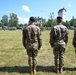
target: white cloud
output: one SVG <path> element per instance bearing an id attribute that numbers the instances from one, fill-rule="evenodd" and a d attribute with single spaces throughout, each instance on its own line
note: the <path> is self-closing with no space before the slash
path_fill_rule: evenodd
<path id="1" fill-rule="evenodd" d="M 30 10 L 28 6 L 24 5 L 22 5 L 22 10 L 26 12 L 30 12 Z"/>
<path id="2" fill-rule="evenodd" d="M 71 7 L 72 6 L 69 2 L 68 5 L 68 7 Z"/>
<path id="3" fill-rule="evenodd" d="M 29 18 L 26 18 L 18 16 L 19 22 L 20 23 L 25 24 L 23 23 L 28 23 Z"/>

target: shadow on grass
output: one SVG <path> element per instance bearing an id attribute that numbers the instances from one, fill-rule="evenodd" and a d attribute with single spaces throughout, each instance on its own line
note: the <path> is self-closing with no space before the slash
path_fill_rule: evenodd
<path id="1" fill-rule="evenodd" d="M 76 71 L 76 68 L 70 68 L 64 67 L 64 71 Z"/>
<path id="2" fill-rule="evenodd" d="M 48 72 L 55 72 L 53 70 L 54 66 L 37 66 L 37 71 Z"/>
<path id="3" fill-rule="evenodd" d="M 29 73 L 29 67 L 27 66 L 22 67 L 18 66 L 13 66 L 15 67 L 0 67 L 0 72 L 8 72 L 9 73 L 14 72 L 25 73 Z M 53 66 L 37 66 L 37 72 L 41 72 L 39 71 L 44 72 L 54 72 L 53 68 L 55 67 Z M 76 71 L 76 69 L 72 68 L 68 68 L 64 67 L 64 71 Z"/>
<path id="4" fill-rule="evenodd" d="M 13 66 L 15 67 L 0 67 L 0 72 L 8 72 L 9 73 L 14 72 L 25 73 L 29 73 L 29 67 L 27 66 L 22 67 L 18 66 Z M 37 66 L 37 72 L 41 72 L 39 71 L 46 72 L 53 72 L 52 68 L 54 67 L 52 65 L 51 67 L 47 66 L 43 67 L 45 66 Z"/>
<path id="5" fill-rule="evenodd" d="M 8 72 L 9 73 L 14 72 L 25 73 L 29 73 L 29 67 L 27 66 L 22 67 L 18 66 L 13 66 L 15 67 L 0 67 L 0 72 Z"/>

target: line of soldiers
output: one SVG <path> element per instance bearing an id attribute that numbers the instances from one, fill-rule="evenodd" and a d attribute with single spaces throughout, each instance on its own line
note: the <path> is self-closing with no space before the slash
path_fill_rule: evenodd
<path id="1" fill-rule="evenodd" d="M 36 70 L 37 62 L 36 58 L 38 54 L 38 49 L 39 51 L 42 45 L 42 41 L 40 28 L 37 26 L 35 26 L 35 18 L 34 17 L 30 17 L 29 19 L 29 23 L 27 27 L 25 28 L 23 28 L 23 45 L 25 48 L 27 52 L 28 56 L 28 62 L 30 69 L 30 73 L 32 74 L 36 74 Z M 53 51 L 55 62 L 54 60 L 55 64 L 55 72 L 58 73 L 62 73 L 63 69 L 64 61 L 64 55 L 66 47 L 68 40 L 68 30 L 62 23 L 62 17 L 57 17 L 57 25 L 56 25 L 53 27 L 52 28 L 50 34 L 50 44 L 53 49 Z M 75 29 L 74 35 L 75 35 L 73 39 L 73 44 L 75 48 L 75 52 L 76 50 L 76 40 L 75 42 L 76 38 L 76 31 Z"/>

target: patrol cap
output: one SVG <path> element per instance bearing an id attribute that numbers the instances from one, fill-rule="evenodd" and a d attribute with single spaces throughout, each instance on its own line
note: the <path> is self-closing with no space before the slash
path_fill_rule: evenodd
<path id="1" fill-rule="evenodd" d="M 34 17 L 32 17 L 34 16 L 30 17 L 30 21 L 35 22 L 36 21 Z"/>
<path id="2" fill-rule="evenodd" d="M 62 17 L 58 16 L 57 19 L 58 20 L 62 19 Z"/>

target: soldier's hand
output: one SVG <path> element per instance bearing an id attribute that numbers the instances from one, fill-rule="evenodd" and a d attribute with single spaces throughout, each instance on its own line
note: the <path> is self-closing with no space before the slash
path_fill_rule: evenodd
<path id="1" fill-rule="evenodd" d="M 73 46 L 76 47 L 76 45 Z"/>
<path id="2" fill-rule="evenodd" d="M 38 47 L 38 49 L 39 51 L 41 47 Z"/>
<path id="3" fill-rule="evenodd" d="M 52 48 L 54 47 L 52 46 L 51 46 Z"/>
<path id="4" fill-rule="evenodd" d="M 67 43 L 64 44 L 67 45 Z"/>
<path id="5" fill-rule="evenodd" d="M 51 44 L 52 49 L 53 48 L 53 44 Z"/>
<path id="6" fill-rule="evenodd" d="M 25 49 L 27 49 L 26 44 L 25 47 L 24 45 Z"/>

